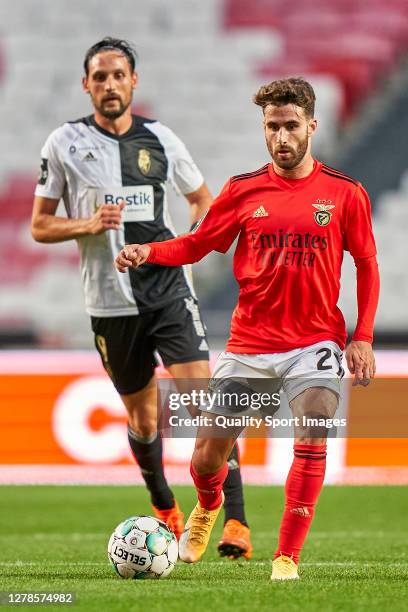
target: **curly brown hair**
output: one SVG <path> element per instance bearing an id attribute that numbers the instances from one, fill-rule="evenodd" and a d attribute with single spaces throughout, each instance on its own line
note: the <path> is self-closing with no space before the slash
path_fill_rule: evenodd
<path id="1" fill-rule="evenodd" d="M 253 102 L 263 108 L 270 104 L 277 106 L 283 106 L 287 104 L 294 104 L 304 109 L 305 115 L 309 118 L 313 118 L 316 97 L 313 88 L 306 80 L 301 77 L 291 78 L 272 81 L 271 83 L 261 86 L 257 92 L 253 97 Z"/>

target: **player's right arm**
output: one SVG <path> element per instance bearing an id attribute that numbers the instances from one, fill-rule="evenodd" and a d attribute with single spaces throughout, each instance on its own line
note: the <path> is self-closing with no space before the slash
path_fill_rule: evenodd
<path id="1" fill-rule="evenodd" d="M 94 214 L 88 218 L 72 219 L 56 216 L 55 213 L 58 205 L 59 199 L 51 198 L 40 196 L 35 196 L 32 215 L 31 232 L 33 237 L 37 242 L 50 243 L 60 242 L 81 237 L 87 235 L 95 235 L 100 234 L 110 229 L 119 229 L 121 221 L 121 212 L 124 206 L 124 202 L 118 205 L 101 205 Z"/>
<path id="2" fill-rule="evenodd" d="M 54 243 L 79 238 L 86 235 L 97 235 L 109 229 L 118 229 L 121 221 L 121 214 L 124 204 L 116 205 L 103 205 L 97 208 L 93 215 L 87 218 L 74 219 L 57 216 L 56 212 L 59 201 L 63 196 L 67 181 L 64 166 L 60 158 L 60 148 L 67 145 L 62 139 L 61 127 L 50 134 L 42 149 L 41 154 L 42 159 L 41 170 L 35 193 L 32 216 L 31 231 L 35 241 L 47 243 Z"/>
<path id="3" fill-rule="evenodd" d="M 216 250 L 225 253 L 228 249 L 240 231 L 240 226 L 237 216 L 234 203 L 230 191 L 230 181 L 228 181 L 205 215 L 192 233 L 167 241 L 150 243 L 145 245 L 131 244 L 124 247 L 120 252 L 115 261 L 117 269 L 121 272 L 125 272 L 127 268 L 132 267 L 136 268 L 146 262 L 169 266 L 178 266 L 197 262 L 210 252 Z"/>

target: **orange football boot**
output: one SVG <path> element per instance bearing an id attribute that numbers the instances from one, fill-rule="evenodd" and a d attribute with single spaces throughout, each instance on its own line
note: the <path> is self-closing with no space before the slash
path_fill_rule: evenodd
<path id="1" fill-rule="evenodd" d="M 221 557 L 225 556 L 231 559 L 235 559 L 242 557 L 249 559 L 251 558 L 253 549 L 250 539 L 250 529 L 235 519 L 229 519 L 225 525 L 222 536 L 217 548 Z"/>
<path id="2" fill-rule="evenodd" d="M 180 537 L 184 530 L 184 515 L 181 511 L 176 500 L 173 507 L 169 509 L 159 509 L 154 506 L 153 507 L 154 512 L 156 517 L 166 523 L 168 527 L 172 530 L 178 541 Z"/>

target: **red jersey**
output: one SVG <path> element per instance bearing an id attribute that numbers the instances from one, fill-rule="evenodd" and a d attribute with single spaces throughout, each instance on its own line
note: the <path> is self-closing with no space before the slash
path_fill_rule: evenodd
<path id="1" fill-rule="evenodd" d="M 344 319 L 338 305 L 343 250 L 347 249 L 356 260 L 375 256 L 376 250 L 372 229 L 369 197 L 361 184 L 333 169 L 315 161 L 313 170 L 307 177 L 300 179 L 287 179 L 276 174 L 271 163 L 256 171 L 232 177 L 225 185 L 194 233 L 161 243 L 152 243 L 148 261 L 169 266 L 195 262 L 214 249 L 225 253 L 238 235 L 238 240 L 233 263 L 234 274 L 239 286 L 239 299 L 233 314 L 227 350 L 236 353 L 265 353 L 284 352 L 326 340 L 333 340 L 343 349 L 346 341 L 346 329 Z M 372 322 L 360 320 L 353 339 L 372 341 Z"/>

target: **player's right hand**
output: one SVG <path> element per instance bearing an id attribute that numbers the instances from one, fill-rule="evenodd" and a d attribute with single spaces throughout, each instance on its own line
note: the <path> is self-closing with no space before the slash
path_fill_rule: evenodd
<path id="1" fill-rule="evenodd" d="M 123 273 L 130 267 L 136 268 L 143 264 L 147 259 L 150 253 L 151 249 L 149 245 L 130 244 L 132 245 L 127 245 L 120 251 L 115 260 L 115 265 L 118 270 Z"/>
<path id="2" fill-rule="evenodd" d="M 97 211 L 95 213 L 89 220 L 89 233 L 93 235 L 97 235 L 111 229 L 119 230 L 121 223 L 122 211 L 125 206 L 125 202 L 122 200 L 118 205 L 114 204 L 104 204 L 98 207 Z"/>

